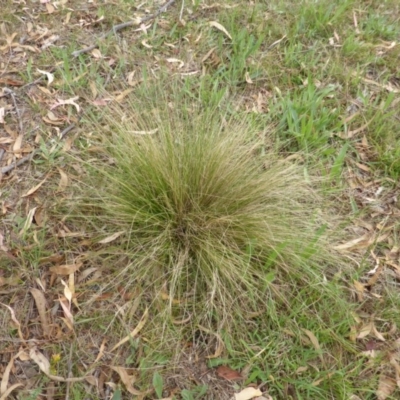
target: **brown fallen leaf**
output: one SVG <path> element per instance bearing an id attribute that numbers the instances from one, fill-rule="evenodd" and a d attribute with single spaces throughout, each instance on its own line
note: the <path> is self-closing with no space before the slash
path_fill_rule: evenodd
<path id="1" fill-rule="evenodd" d="M 361 302 L 365 299 L 364 298 L 365 285 L 356 280 L 354 280 L 353 283 L 354 287 L 356 290 L 358 301 Z"/>
<path id="2" fill-rule="evenodd" d="M 135 375 L 129 375 L 126 369 L 122 367 L 118 366 L 110 366 L 110 368 L 116 372 L 117 372 L 120 377 L 121 380 L 125 386 L 128 392 L 134 395 L 139 396 L 143 396 L 145 392 L 141 392 L 137 390 L 133 387 L 134 382 L 138 379 Z"/>
<path id="3" fill-rule="evenodd" d="M 396 387 L 396 383 L 395 379 L 392 378 L 382 374 L 380 377 L 377 392 L 376 390 L 376 395 L 378 400 L 386 400 L 394 391 Z"/>
<path id="4" fill-rule="evenodd" d="M 10 78 L 0 78 L 0 84 L 3 84 L 7 86 L 21 86 L 25 83 L 22 81 L 17 80 Z"/>
<path id="5" fill-rule="evenodd" d="M 69 181 L 68 175 L 60 168 L 57 168 L 60 175 L 60 181 L 58 187 L 57 192 L 61 192 L 65 190 L 67 188 Z"/>
<path id="6" fill-rule="evenodd" d="M 314 348 L 319 352 L 321 351 L 321 348 L 318 340 L 314 334 L 314 333 L 306 329 L 302 329 L 305 334 L 306 332 L 306 334 L 310 340 Z M 320 356 L 321 358 L 321 353 Z"/>
<path id="7" fill-rule="evenodd" d="M 14 153 L 15 154 L 19 154 L 22 146 L 23 134 L 19 134 L 13 145 L 12 149 Z"/>
<path id="8" fill-rule="evenodd" d="M 84 264 L 81 262 L 79 262 L 75 264 L 70 264 L 55 266 L 50 267 L 49 270 L 49 271 L 58 275 L 68 275 L 72 274 L 78 270 Z"/>
<path id="9" fill-rule="evenodd" d="M 243 378 L 241 374 L 238 371 L 234 370 L 227 366 L 221 365 L 216 370 L 217 376 L 218 376 L 229 381 L 235 381 L 242 380 Z"/>
<path id="10" fill-rule="evenodd" d="M 37 185 L 29 190 L 24 194 L 20 197 L 25 197 L 29 196 L 34 193 L 45 183 L 49 176 L 49 174 L 47 174 L 43 180 Z"/>
<path id="11" fill-rule="evenodd" d="M 39 315 L 44 336 L 49 337 L 50 333 L 50 329 L 49 324 L 47 319 L 46 308 L 46 300 L 44 296 L 44 293 L 38 289 L 34 288 L 33 287 L 30 291 L 35 301 L 36 306 L 38 310 Z"/>

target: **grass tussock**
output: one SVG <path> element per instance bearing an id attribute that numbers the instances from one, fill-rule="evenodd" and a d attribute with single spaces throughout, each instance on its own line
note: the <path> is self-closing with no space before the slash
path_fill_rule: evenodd
<path id="1" fill-rule="evenodd" d="M 221 114 L 218 108 L 205 109 L 176 89 L 172 102 L 158 93 L 147 96 L 139 96 L 123 107 L 114 107 L 92 121 L 94 130 L 101 140 L 105 156 L 101 164 L 86 163 L 90 195 L 82 201 L 92 223 L 94 214 L 99 215 L 104 237 L 122 231 L 118 246 L 129 259 L 113 271 L 114 282 L 122 282 L 127 289 L 139 286 L 161 296 L 176 316 L 193 315 L 202 323 L 230 320 L 264 308 L 271 293 L 285 300 L 289 294 L 279 290 L 273 281 L 278 279 L 287 284 L 320 284 L 332 265 L 338 265 L 340 261 L 333 251 L 330 236 L 333 220 L 321 208 L 325 203 L 317 189 L 319 180 L 304 173 L 304 167 L 280 159 L 267 148 L 265 141 L 266 132 L 257 132 L 244 116 Z"/>

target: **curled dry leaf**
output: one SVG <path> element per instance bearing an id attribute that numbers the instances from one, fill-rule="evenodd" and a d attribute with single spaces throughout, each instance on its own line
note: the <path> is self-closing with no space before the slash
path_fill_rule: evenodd
<path id="1" fill-rule="evenodd" d="M 50 110 L 52 110 L 62 105 L 73 105 L 76 109 L 79 114 L 80 110 L 80 106 L 75 102 L 79 99 L 79 96 L 75 96 L 75 97 L 68 99 L 65 100 L 61 99 L 57 99 L 57 102 L 50 107 Z"/>
<path id="2" fill-rule="evenodd" d="M 37 70 L 38 72 L 47 76 L 47 80 L 48 80 L 47 86 L 50 86 L 51 84 L 54 80 L 54 74 L 53 74 L 49 72 L 38 69 Z"/>
<path id="3" fill-rule="evenodd" d="M 231 36 L 224 26 L 219 23 L 215 21 L 212 21 L 208 24 L 213 27 L 214 27 L 222 32 L 231 40 L 232 40 L 232 38 Z"/>
<path id="4" fill-rule="evenodd" d="M 182 60 L 175 58 L 167 58 L 166 61 L 170 63 L 178 63 L 179 65 L 178 64 L 178 69 L 180 69 L 184 66 L 184 62 Z"/>

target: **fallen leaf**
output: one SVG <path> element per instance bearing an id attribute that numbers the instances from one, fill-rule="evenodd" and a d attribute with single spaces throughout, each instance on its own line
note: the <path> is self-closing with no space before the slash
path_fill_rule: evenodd
<path id="1" fill-rule="evenodd" d="M 227 366 L 221 365 L 216 370 L 217 375 L 220 377 L 229 381 L 235 381 L 243 379 L 242 375 L 237 371 L 232 369 L 231 368 Z"/>
<path id="2" fill-rule="evenodd" d="M 148 316 L 148 310 L 147 307 L 145 311 L 143 314 L 141 319 L 135 329 L 128 335 L 114 346 L 111 350 L 111 352 L 112 352 L 120 346 L 133 338 L 138 334 L 145 324 L 147 320 Z"/>
<path id="3" fill-rule="evenodd" d="M 30 210 L 29 211 L 24 224 L 22 228 L 19 232 L 19 236 L 22 237 L 29 229 L 30 228 L 33 221 L 33 218 L 38 207 L 35 207 Z"/>
<path id="4" fill-rule="evenodd" d="M 71 303 L 73 295 L 73 294 L 69 287 L 62 278 L 61 280 L 62 285 L 63 283 L 64 289 L 64 294 L 68 301 Z"/>
<path id="5" fill-rule="evenodd" d="M 57 376 L 50 374 L 50 363 L 46 357 L 35 347 L 31 347 L 29 354 L 30 359 L 36 363 L 41 371 L 49 378 L 54 381 L 59 382 L 80 382 L 86 380 L 86 376 L 80 377 L 65 378 Z"/>
<path id="6" fill-rule="evenodd" d="M 37 364 L 41 371 L 48 375 L 50 374 L 50 363 L 46 357 L 40 352 L 38 351 L 36 347 L 32 347 L 29 354 L 32 361 L 33 361 Z"/>
<path id="7" fill-rule="evenodd" d="M 55 9 L 55 7 L 50 3 L 46 3 L 46 9 L 48 13 L 49 14 L 50 14 L 54 13 Z"/>
<path id="8" fill-rule="evenodd" d="M 396 382 L 393 378 L 386 376 L 382 374 L 380 377 L 377 392 L 376 390 L 376 395 L 378 400 L 384 400 L 388 398 L 394 391 L 396 387 Z"/>
<path id="9" fill-rule="evenodd" d="M 234 396 L 235 400 L 249 400 L 262 395 L 262 392 L 258 389 L 256 389 L 252 387 L 250 387 L 243 389 L 241 392 L 237 393 L 234 394 Z"/>
<path id="10" fill-rule="evenodd" d="M 75 101 L 79 99 L 79 96 L 75 96 L 75 97 L 68 99 L 65 100 L 61 99 L 57 99 L 56 103 L 51 106 L 50 109 L 51 110 L 52 110 L 62 105 L 73 105 L 76 109 L 79 114 L 80 110 L 80 107 Z"/>
<path id="11" fill-rule="evenodd" d="M 9 395 L 17 388 L 21 386 L 23 386 L 23 384 L 19 383 L 17 383 L 11 386 L 1 395 L 0 400 L 5 400 L 9 399 Z"/>
<path id="12" fill-rule="evenodd" d="M 12 149 L 14 153 L 19 153 L 21 148 L 23 138 L 23 134 L 19 134 L 14 143 Z"/>
<path id="13" fill-rule="evenodd" d="M 218 341 L 218 345 L 214 354 L 210 356 L 205 357 L 209 359 L 217 358 L 221 355 L 225 346 L 224 347 L 224 343 L 220 335 L 208 329 L 203 327 L 200 325 L 198 325 L 199 328 L 205 332 L 215 336 L 216 337 Z"/>
<path id="14" fill-rule="evenodd" d="M 25 342 L 25 340 L 22 334 L 21 327 L 21 326 L 15 315 L 15 313 L 13 309 L 9 306 L 5 304 L 1 303 L 0 304 L 2 305 L 9 309 L 9 310 L 11 314 L 11 318 L 15 325 L 17 326 L 19 338 L 21 339 L 21 341 Z"/>
<path id="15" fill-rule="evenodd" d="M 69 180 L 67 175 L 61 168 L 57 168 L 60 175 L 60 181 L 58 187 L 57 192 L 61 192 L 65 190 L 67 188 Z"/>
<path id="16" fill-rule="evenodd" d="M 369 246 L 372 242 L 370 234 L 367 233 L 361 237 L 356 239 L 354 239 L 345 243 L 340 245 L 334 246 L 334 249 L 339 250 L 347 250 L 355 248 L 365 248 Z"/>
<path id="17" fill-rule="evenodd" d="M 120 236 L 126 232 L 124 231 L 120 231 L 115 233 L 114 234 L 107 237 L 98 242 L 100 244 L 106 244 L 111 242 L 115 240 Z"/>
<path id="18" fill-rule="evenodd" d="M 44 296 L 44 293 L 38 289 L 34 288 L 33 287 L 30 291 L 35 301 L 36 307 L 37 307 L 40 319 L 43 332 L 46 337 L 49 337 L 50 332 L 50 328 L 48 323 L 46 311 L 46 300 Z"/>
<path id="19" fill-rule="evenodd" d="M 122 92 L 117 96 L 115 97 L 115 101 L 119 103 L 120 102 L 134 90 L 133 88 L 129 88 L 127 89 Z"/>
<path id="20" fill-rule="evenodd" d="M 54 74 L 50 73 L 50 72 L 38 69 L 37 70 L 38 72 L 42 74 L 46 75 L 48 82 L 47 81 L 47 86 L 51 86 L 50 85 L 54 80 Z"/>
<path id="21" fill-rule="evenodd" d="M 78 270 L 83 264 L 84 263 L 80 262 L 75 264 L 70 264 L 55 266 L 49 268 L 49 271 L 56 274 L 61 275 L 68 275 L 72 274 Z"/>
<path id="22" fill-rule="evenodd" d="M 45 183 L 49 176 L 49 175 L 50 174 L 46 175 L 44 179 L 37 185 L 29 190 L 24 194 L 20 197 L 25 197 L 29 196 L 34 193 Z"/>
<path id="23" fill-rule="evenodd" d="M 354 287 L 356 290 L 357 295 L 359 303 L 360 301 L 361 303 L 364 299 L 364 297 L 365 285 L 356 280 L 354 280 L 353 283 Z"/>
<path id="24" fill-rule="evenodd" d="M 116 372 L 117 372 L 126 388 L 128 392 L 134 395 L 139 396 L 143 396 L 144 393 L 141 392 L 137 390 L 133 387 L 133 383 L 136 381 L 137 377 L 134 375 L 130 375 L 128 374 L 126 369 L 122 367 L 118 366 L 110 366 L 110 368 Z"/>
<path id="25" fill-rule="evenodd" d="M 373 328 L 373 325 L 370 321 L 369 323 L 363 326 L 357 335 L 357 339 L 361 339 L 367 336 L 371 333 Z"/>
<path id="26" fill-rule="evenodd" d="M 319 353 L 319 357 L 323 362 L 323 356 L 322 354 L 320 345 L 318 340 L 314 334 L 314 333 L 306 329 L 302 329 L 304 333 L 306 333 L 312 344 L 315 349 Z"/>
<path id="27" fill-rule="evenodd" d="M 99 59 L 103 58 L 103 55 L 102 55 L 100 50 L 98 49 L 93 49 L 91 53 L 92 54 L 94 58 Z"/>
<path id="28" fill-rule="evenodd" d="M 63 320 L 69 329 L 72 331 L 75 329 L 73 328 L 74 324 L 73 316 L 70 310 L 70 303 L 68 304 L 64 303 L 66 302 L 61 299 L 59 301 L 62 308 L 64 312 L 64 314 L 66 318 L 63 318 Z"/>
<path id="29" fill-rule="evenodd" d="M 371 331 L 372 333 L 378 340 L 385 341 L 385 339 L 381 333 L 379 332 L 373 322 L 372 325 L 372 331 Z"/>
<path id="30" fill-rule="evenodd" d="M 232 40 L 232 38 L 230 34 L 228 32 L 224 26 L 219 23 L 215 21 L 210 21 L 209 24 L 210 26 L 214 27 L 219 30 L 223 32 L 228 38 Z"/>
<path id="31" fill-rule="evenodd" d="M 16 355 L 12 357 L 11 358 L 2 374 L 2 377 L 0 385 L 0 395 L 2 396 L 6 393 L 9 380 L 10 372 L 14 365 L 14 360 L 19 357 L 20 353 L 23 353 L 21 352 Z"/>
<path id="32" fill-rule="evenodd" d="M 167 58 L 166 61 L 170 63 L 179 63 L 178 69 L 182 68 L 184 66 L 184 62 L 181 60 L 174 58 Z"/>

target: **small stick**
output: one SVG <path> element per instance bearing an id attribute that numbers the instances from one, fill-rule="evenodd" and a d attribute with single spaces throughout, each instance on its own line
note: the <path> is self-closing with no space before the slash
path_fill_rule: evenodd
<path id="1" fill-rule="evenodd" d="M 155 13 L 142 18 L 139 22 L 134 21 L 130 21 L 113 26 L 110 30 L 99 37 L 96 41 L 103 39 L 110 35 L 110 34 L 115 33 L 122 29 L 135 25 L 139 25 L 147 21 L 155 18 L 167 9 L 171 5 L 177 0 L 170 0 L 158 9 Z M 84 53 L 86 53 L 96 48 L 97 44 L 94 44 L 88 47 L 72 52 L 72 56 L 75 58 Z"/>
<path id="2" fill-rule="evenodd" d="M 19 89 L 23 89 L 25 88 L 36 84 L 43 80 L 45 77 L 45 75 L 41 75 L 40 77 L 33 81 L 26 84 L 20 87 L 22 88 Z"/>
<path id="3" fill-rule="evenodd" d="M 15 97 L 15 94 L 11 89 L 7 88 L 3 88 L 4 92 L 6 95 L 10 95 L 13 101 L 13 102 L 16 112 L 19 124 L 19 133 L 22 134 L 23 132 L 23 125 L 22 121 L 21 114 L 18 108 Z"/>
<path id="4" fill-rule="evenodd" d="M 22 158 L 15 163 L 11 164 L 8 166 L 1 168 L 0 173 L 1 174 L 5 174 L 9 172 L 15 168 L 19 166 L 32 159 L 35 155 L 39 153 L 39 149 L 36 149 L 30 154 L 29 155 Z"/>
<path id="5" fill-rule="evenodd" d="M 61 130 L 60 137 L 61 139 L 65 139 L 64 138 L 71 130 L 75 128 L 76 124 L 74 123 L 73 123 L 67 127 L 62 131 Z"/>

